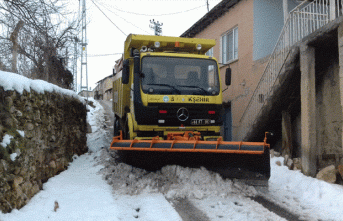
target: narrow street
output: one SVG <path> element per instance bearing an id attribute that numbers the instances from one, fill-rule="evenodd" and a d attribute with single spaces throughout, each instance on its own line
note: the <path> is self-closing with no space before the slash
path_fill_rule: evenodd
<path id="1" fill-rule="evenodd" d="M 97 101 L 101 104 L 104 109 L 105 112 L 104 116 L 107 129 L 107 131 L 109 131 L 110 138 L 112 138 L 113 133 L 114 115 L 112 111 L 112 101 L 102 100 Z"/>
<path id="2" fill-rule="evenodd" d="M 343 0 L 274 0 L 139 1 L 135 0 L 115 1 L 98 0 L 58 1 L 37 0 L 25 1 L 5 1 L 0 1 L 1 30 L 0 89 L 0 221 L 219 221 L 343 221 Z"/>
<path id="3" fill-rule="evenodd" d="M 343 186 L 329 184 L 303 175 L 296 171 L 289 171 L 286 166 L 279 166 L 275 163 L 284 159 L 280 157 L 271 159 L 272 176 L 269 181 L 269 188 L 260 188 L 246 185 L 235 180 L 224 180 L 217 174 L 209 171 L 204 168 L 189 168 L 176 165 L 168 165 L 157 171 L 151 172 L 136 168 L 121 162 L 115 151 L 109 151 L 111 132 L 111 123 L 110 102 L 102 102 L 104 109 L 98 101 L 93 100 L 94 107 L 89 106 L 88 121 L 92 128 L 92 133 L 87 135 L 87 144 L 89 148 L 89 152 L 83 155 L 74 157 L 67 170 L 50 179 L 43 185 L 43 189 L 31 199 L 29 203 L 19 210 L 15 210 L 6 214 L 0 213 L 0 221 L 71 220 L 106 220 L 177 221 L 193 221 L 252 220 L 268 221 L 301 220 L 335 220 L 339 221 L 343 215 L 342 209 L 343 203 Z"/>
<path id="4" fill-rule="evenodd" d="M 246 212 L 248 221 L 252 217 L 259 220 L 315 220 L 317 214 L 313 214 L 309 208 L 301 204 L 296 196 L 286 196 L 282 200 L 282 194 L 278 195 L 273 184 L 268 187 L 253 187 L 230 180 L 223 180 L 216 175 L 202 169 L 188 168 L 184 168 L 177 166 L 165 166 L 161 171 L 149 172 L 125 165 L 124 167 L 128 166 L 127 170 L 131 170 L 131 176 L 125 177 L 107 173 L 104 169 L 105 176 L 110 184 L 116 189 L 120 186 L 118 183 L 130 183 L 124 191 L 126 193 L 133 193 L 138 194 L 144 191 L 147 186 L 158 192 L 163 193 L 168 201 L 178 213 L 183 220 L 237 220 L 238 218 L 229 211 L 238 206 L 239 217 Z M 113 125 L 113 117 L 110 101 L 98 101 L 105 108 L 105 118 L 108 125 Z M 115 171 L 117 167 L 106 163 L 106 167 L 113 168 L 109 171 Z M 262 212 L 262 218 L 253 213 L 257 211 Z M 185 173 L 190 177 L 194 177 L 195 179 L 186 180 Z M 111 131 L 112 127 L 108 126 L 108 130 Z M 214 183 L 212 178 L 217 179 Z M 272 213 L 272 219 L 266 218 L 271 216 Z M 121 172 L 124 166 L 121 165 Z M 272 159 L 273 163 L 277 159 Z M 132 183 L 134 179 L 136 183 Z"/>

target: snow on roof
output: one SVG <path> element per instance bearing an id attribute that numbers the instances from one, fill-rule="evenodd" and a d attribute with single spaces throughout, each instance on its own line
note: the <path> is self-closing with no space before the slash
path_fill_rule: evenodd
<path id="1" fill-rule="evenodd" d="M 61 88 L 56 85 L 47 82 L 42 80 L 33 80 L 21 75 L 14 73 L 2 71 L 0 71 L 0 86 L 2 86 L 3 87 L 5 91 L 10 90 L 14 90 L 21 94 L 22 94 L 25 89 L 28 93 L 29 91 L 30 93 L 31 89 L 39 93 L 50 92 L 54 92 L 70 96 L 74 98 L 78 99 L 82 102 L 84 102 L 84 100 L 73 91 L 71 90 Z"/>

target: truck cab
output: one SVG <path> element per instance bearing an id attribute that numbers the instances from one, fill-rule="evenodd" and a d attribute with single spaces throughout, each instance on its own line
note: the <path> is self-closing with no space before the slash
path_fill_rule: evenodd
<path id="1" fill-rule="evenodd" d="M 220 135 L 220 128 L 222 124 L 222 92 L 218 64 L 215 58 L 204 54 L 215 45 L 215 41 L 207 39 L 195 39 L 175 37 L 137 35 L 129 35 L 125 43 L 123 68 L 115 77 L 113 84 L 113 110 L 115 114 L 115 123 L 114 127 L 117 134 L 122 130 L 126 139 L 151 139 L 157 136 L 161 139 L 165 138 L 168 133 L 175 132 L 189 131 L 200 132 L 203 140 L 217 140 Z"/>

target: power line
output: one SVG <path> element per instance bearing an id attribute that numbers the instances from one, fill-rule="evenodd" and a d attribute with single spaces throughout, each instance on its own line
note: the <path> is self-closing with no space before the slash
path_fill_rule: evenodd
<path id="1" fill-rule="evenodd" d="M 138 26 L 137 26 L 134 24 L 128 21 L 114 12 L 107 8 L 102 3 L 98 2 L 96 2 L 105 8 L 110 12 L 117 16 L 126 22 L 139 29 L 147 33 L 147 34 L 151 34 L 145 30 L 144 30 Z"/>
<path id="2" fill-rule="evenodd" d="M 113 53 L 109 54 L 98 54 L 88 55 L 88 57 L 96 57 L 109 56 L 120 55 L 123 53 Z"/>
<path id="3" fill-rule="evenodd" d="M 147 14 L 132 12 L 123 10 L 118 8 L 113 8 L 112 6 L 112 8 L 121 12 L 127 13 L 130 14 L 138 15 L 143 16 L 150 16 L 148 17 L 157 16 L 165 16 L 178 14 L 188 12 L 194 10 L 195 10 L 202 7 L 207 6 L 207 3 L 206 5 L 202 5 L 194 8 L 182 11 L 170 13 L 162 14 Z"/>
<path id="4" fill-rule="evenodd" d="M 105 14 L 104 15 L 114 26 L 126 36 L 128 35 L 126 34 L 112 21 L 100 8 L 93 0 L 91 0 L 94 5 L 103 13 L 101 14 Z"/>

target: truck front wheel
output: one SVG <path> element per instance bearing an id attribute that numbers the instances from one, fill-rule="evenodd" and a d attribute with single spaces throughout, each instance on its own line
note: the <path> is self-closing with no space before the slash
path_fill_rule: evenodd
<path id="1" fill-rule="evenodd" d="M 129 127 L 127 123 L 125 123 L 125 127 L 123 131 L 123 138 L 126 139 L 130 139 L 130 136 Z"/>
<path id="2" fill-rule="evenodd" d="M 114 137 L 116 136 L 119 136 L 120 134 L 120 122 L 118 118 L 119 117 L 115 117 L 114 124 L 114 128 L 113 126 L 114 130 L 114 135 L 113 133 Z"/>

